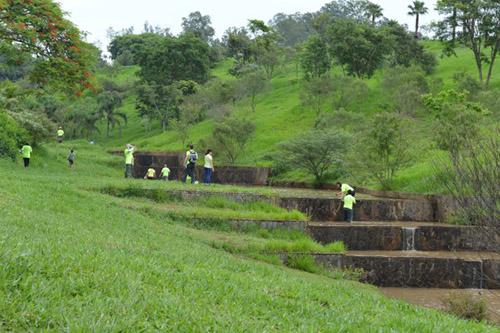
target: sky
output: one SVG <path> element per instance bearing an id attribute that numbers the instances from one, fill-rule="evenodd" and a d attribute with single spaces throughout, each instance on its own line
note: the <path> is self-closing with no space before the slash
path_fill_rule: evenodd
<path id="1" fill-rule="evenodd" d="M 221 37 L 227 28 L 245 26 L 249 19 L 260 19 L 267 22 L 277 13 L 282 12 L 288 14 L 299 12 L 313 12 L 319 10 L 328 0 L 221 0 L 77 0 L 59 0 L 63 10 L 67 12 L 71 21 L 78 25 L 81 30 L 88 33 L 87 40 L 105 49 L 108 42 L 106 32 L 110 26 L 117 30 L 134 26 L 137 32 L 142 31 L 143 23 L 147 21 L 154 26 L 168 27 L 172 33 L 176 34 L 181 31 L 182 18 L 194 11 L 199 11 L 205 15 L 210 15 L 217 37 Z M 396 20 L 403 24 L 407 24 L 412 30 L 414 25 L 414 18 L 407 15 L 407 6 L 413 1 L 407 0 L 370 0 L 384 7 L 384 17 Z M 434 10 L 436 0 L 424 0 L 429 10 L 429 14 L 422 17 L 421 22 L 424 26 L 439 17 Z"/>

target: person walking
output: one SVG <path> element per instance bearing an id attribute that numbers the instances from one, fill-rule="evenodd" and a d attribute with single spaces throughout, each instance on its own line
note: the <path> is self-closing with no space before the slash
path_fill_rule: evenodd
<path id="1" fill-rule="evenodd" d="M 211 149 L 208 149 L 205 156 L 204 161 L 205 159 L 204 170 L 204 184 L 206 185 L 210 185 L 212 180 L 212 175 L 215 170 L 214 171 L 213 157 L 213 153 Z"/>
<path id="2" fill-rule="evenodd" d="M 344 203 L 343 207 L 344 215 L 344 221 L 347 222 L 352 223 L 353 219 L 353 205 L 356 204 L 356 200 L 354 196 L 354 191 L 348 190 L 347 195 L 342 199 Z"/>
<path id="3" fill-rule="evenodd" d="M 127 143 L 125 151 L 124 149 L 125 163 L 125 178 L 131 178 L 133 177 L 132 173 L 134 161 L 134 154 L 135 148 L 132 144 L 128 144 Z"/>
<path id="4" fill-rule="evenodd" d="M 64 139 L 64 130 L 61 128 L 63 127 L 59 127 L 57 131 L 57 141 L 58 143 L 62 143 Z"/>
<path id="5" fill-rule="evenodd" d="M 71 149 L 69 154 L 67 158 L 69 165 L 70 168 L 73 168 L 74 163 L 76 159 L 76 154 L 74 150 L 75 149 Z"/>
<path id="6" fill-rule="evenodd" d="M 186 153 L 184 160 L 185 170 L 184 174 L 182 178 L 182 182 L 185 183 L 188 176 L 190 177 L 190 180 L 193 185 L 196 181 L 195 173 L 196 171 L 196 163 L 198 159 L 198 155 L 196 151 L 195 152 L 194 147 L 191 143 L 191 145 L 189 145 L 189 149 Z"/>
<path id="7" fill-rule="evenodd" d="M 27 168 L 29 167 L 32 150 L 32 147 L 27 143 L 21 148 L 20 152 L 22 155 L 23 160 L 24 164 L 24 167 Z"/>
<path id="8" fill-rule="evenodd" d="M 162 180 L 167 181 L 169 180 L 169 176 L 171 171 L 168 167 L 167 164 L 164 164 L 164 166 L 161 171 L 160 175 Z"/>

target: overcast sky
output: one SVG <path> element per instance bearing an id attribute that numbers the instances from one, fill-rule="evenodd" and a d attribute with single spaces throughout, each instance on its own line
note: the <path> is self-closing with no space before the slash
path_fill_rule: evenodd
<path id="1" fill-rule="evenodd" d="M 107 44 L 106 32 L 109 27 L 119 30 L 133 25 L 140 32 L 145 21 L 151 24 L 170 28 L 171 32 L 176 33 L 180 32 L 182 18 L 187 16 L 190 12 L 199 11 L 205 15 L 210 15 L 217 36 L 220 37 L 228 27 L 234 26 L 238 27 L 247 25 L 249 19 L 260 19 L 268 22 L 276 13 L 283 12 L 289 14 L 297 12 L 311 12 L 316 11 L 329 1 L 312 0 L 170 0 L 59 0 L 64 11 L 68 12 L 71 20 L 79 26 L 81 30 L 89 33 L 88 41 L 94 43 L 99 42 L 104 49 Z M 410 0 L 370 0 L 384 7 L 384 16 L 413 27 L 415 19 L 407 15 Z M 421 19 L 423 26 L 438 17 L 434 10 L 436 0 L 424 0 L 430 12 Z"/>

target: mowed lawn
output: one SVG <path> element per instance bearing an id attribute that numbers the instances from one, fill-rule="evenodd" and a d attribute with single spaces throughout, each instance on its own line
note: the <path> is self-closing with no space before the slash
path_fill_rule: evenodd
<path id="1" fill-rule="evenodd" d="M 66 143 L 60 146 L 49 145 L 42 150 L 35 149 L 31 168 L 25 171 L 20 164 L 0 159 L 0 331 L 46 331 L 144 332 L 157 331 L 196 332 L 216 331 L 234 332 L 499 332 L 496 328 L 480 323 L 467 322 L 439 312 L 415 307 L 402 302 L 387 299 L 372 287 L 353 282 L 332 279 L 264 263 L 217 250 L 201 240 L 199 231 L 119 205 L 117 199 L 89 190 L 101 184 L 123 184 L 121 160 L 106 155 L 102 146 L 88 146 L 83 143 Z M 65 162 L 66 148 L 75 145 L 78 155 L 76 168 L 70 171 Z"/>

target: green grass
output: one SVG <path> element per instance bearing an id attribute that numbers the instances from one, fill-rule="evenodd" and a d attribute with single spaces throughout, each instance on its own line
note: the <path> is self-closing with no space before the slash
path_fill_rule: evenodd
<path id="1" fill-rule="evenodd" d="M 129 200 L 98 193 L 90 189 L 112 184 L 128 186 L 130 182 L 122 178 L 121 164 L 106 154 L 102 146 L 69 143 L 61 146 L 49 145 L 43 150 L 35 150 L 31 167 L 25 171 L 20 164 L 0 159 L 0 331 L 35 331 L 54 332 L 67 331 L 126 332 L 151 331 L 199 332 L 211 331 L 244 332 L 280 331 L 289 332 L 498 332 L 496 328 L 480 323 L 467 322 L 437 311 L 420 308 L 387 298 L 370 286 L 278 266 L 276 255 L 255 254 L 255 260 L 242 253 L 232 254 L 217 245 L 223 242 L 243 245 L 245 239 L 277 249 L 280 241 L 288 239 L 304 248 L 306 243 L 292 233 L 269 235 L 250 232 L 225 232 L 214 229 L 195 228 L 145 211 L 126 208 L 119 201 Z M 70 170 L 65 163 L 66 148 L 75 145 L 78 155 L 75 170 Z"/>

